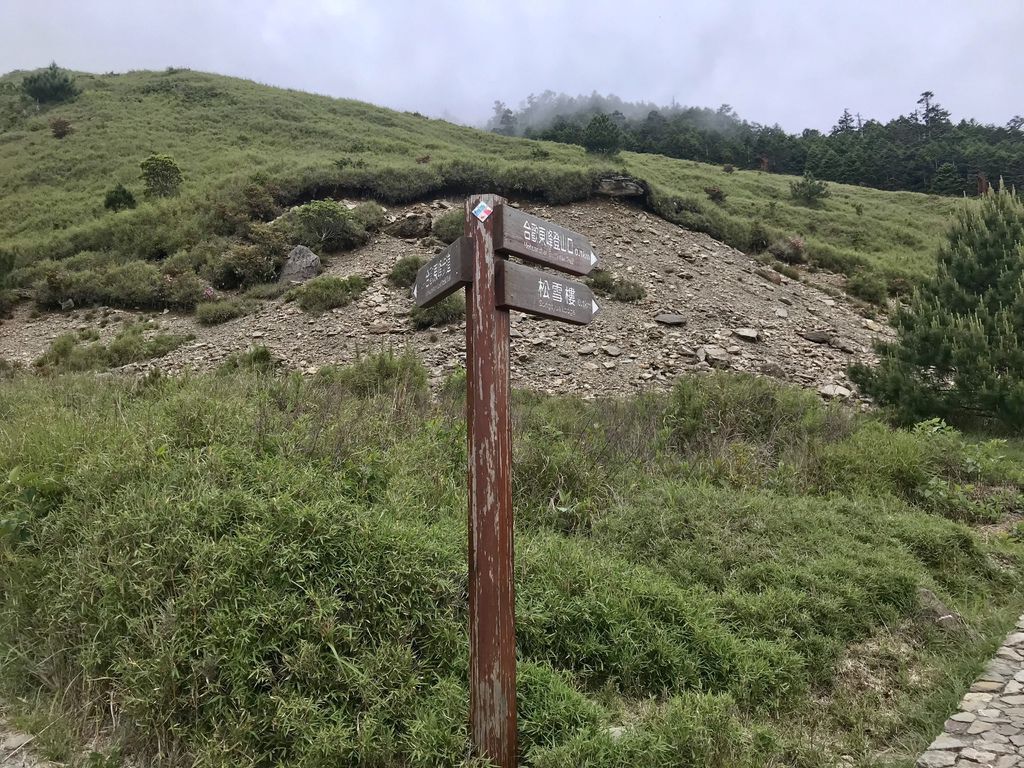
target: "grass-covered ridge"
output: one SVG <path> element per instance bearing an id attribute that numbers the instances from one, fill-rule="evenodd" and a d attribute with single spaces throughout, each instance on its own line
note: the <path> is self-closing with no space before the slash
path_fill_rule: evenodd
<path id="1" fill-rule="evenodd" d="M 804 237 L 811 259 L 852 273 L 861 267 L 905 279 L 923 275 L 954 200 L 833 185 L 833 195 L 821 210 L 799 205 L 789 197 L 789 177 L 743 171 L 727 174 L 718 167 L 629 152 L 615 158 L 587 155 L 580 147 L 510 138 L 415 115 L 203 73 L 171 70 L 110 75 L 76 75 L 83 92 L 75 100 L 36 112 L 18 101 L 16 73 L 0 78 L 0 251 L 10 252 L 21 267 L 47 259 L 62 260 L 82 252 L 105 254 L 101 260 L 162 262 L 183 253 L 165 273 L 175 278 L 183 263 L 195 266 L 203 249 L 218 251 L 255 242 L 250 223 L 272 218 L 286 206 L 316 198 L 346 194 L 365 195 L 396 203 L 435 194 L 490 191 L 562 202 L 587 198 L 599 176 L 625 172 L 645 180 L 652 190 L 650 204 L 661 216 L 700 229 L 743 249 L 760 250 L 779 237 Z M 139 164 L 151 154 L 170 154 L 185 176 L 180 197 L 148 202 L 142 195 Z M 105 194 L 121 183 L 141 201 L 137 208 L 114 213 L 104 209 Z M 68 120 L 75 130 L 60 140 L 51 134 L 49 121 L 56 116 Z M 702 190 L 711 184 L 726 194 L 720 203 L 709 201 Z"/>
<path id="2" fill-rule="evenodd" d="M 0 665 L 7 694 L 56 696 L 102 715 L 115 707 L 124 745 L 183 765 L 459 765 L 466 756 L 465 437 L 458 380 L 434 403 L 416 362 L 387 356 L 308 379 L 235 371 L 191 379 L 130 381 L 16 376 L 0 385 Z M 819 766 L 844 753 L 866 767 L 885 749 L 902 766 L 924 742 L 1020 608 L 1024 550 L 1007 535 L 984 539 L 961 522 L 1000 520 L 1024 481 L 1001 443 L 974 445 L 935 424 L 907 433 L 823 404 L 812 395 L 743 376 L 683 379 L 672 395 L 608 402 L 516 395 L 515 483 L 521 732 L 525 764 L 536 766 Z M 922 587 L 964 616 L 964 627 L 940 630 Z M 851 653 L 873 683 L 848 677 Z"/>

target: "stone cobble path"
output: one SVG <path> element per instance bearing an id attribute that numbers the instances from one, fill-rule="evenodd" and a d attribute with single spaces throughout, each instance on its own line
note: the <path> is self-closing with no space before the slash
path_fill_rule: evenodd
<path id="1" fill-rule="evenodd" d="M 962 699 L 959 710 L 946 721 L 944 731 L 917 760 L 918 768 L 1024 768 L 1024 617 L 1020 618 L 1016 627 L 987 666 L 985 671 Z"/>

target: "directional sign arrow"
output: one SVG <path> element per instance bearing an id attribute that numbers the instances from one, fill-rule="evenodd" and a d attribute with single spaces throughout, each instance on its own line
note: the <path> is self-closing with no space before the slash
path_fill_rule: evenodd
<path id="1" fill-rule="evenodd" d="M 496 213 L 498 217 L 494 233 L 496 251 L 515 255 L 574 275 L 587 275 L 597 266 L 598 258 L 591 243 L 585 236 L 503 204 Z"/>
<path id="2" fill-rule="evenodd" d="M 412 292 L 413 299 L 417 306 L 424 307 L 432 306 L 472 280 L 471 250 L 464 236 L 450 244 L 447 248 L 432 259 L 418 271 Z"/>
<path id="3" fill-rule="evenodd" d="M 496 265 L 497 292 L 496 300 L 499 307 L 509 308 L 553 319 L 582 325 L 589 324 L 600 309 L 590 288 L 584 284 L 555 274 L 535 269 L 500 259 Z"/>

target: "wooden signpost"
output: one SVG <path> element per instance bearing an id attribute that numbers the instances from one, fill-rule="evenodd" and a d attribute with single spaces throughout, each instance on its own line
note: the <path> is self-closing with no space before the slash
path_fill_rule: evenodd
<path id="1" fill-rule="evenodd" d="M 509 395 L 510 309 L 577 324 L 591 323 L 599 308 L 590 289 L 585 284 L 506 260 L 508 254 L 579 276 L 594 270 L 598 259 L 587 237 L 509 207 L 501 197 L 480 194 L 467 200 L 463 236 L 419 270 L 412 295 L 417 306 L 430 306 L 466 286 L 467 427 L 468 449 L 470 704 L 471 735 L 476 752 L 500 768 L 512 768 L 517 764 L 513 518 L 511 492 L 511 436 Z"/>

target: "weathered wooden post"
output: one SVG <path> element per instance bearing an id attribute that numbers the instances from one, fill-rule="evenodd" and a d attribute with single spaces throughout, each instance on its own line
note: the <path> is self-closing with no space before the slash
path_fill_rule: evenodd
<path id="1" fill-rule="evenodd" d="M 466 315 L 469 550 L 470 717 L 472 738 L 479 754 L 489 757 L 500 768 L 510 768 L 517 763 L 513 518 L 511 494 L 511 433 L 509 399 L 509 311 L 498 307 L 496 296 L 497 262 L 494 243 L 495 208 L 504 201 L 490 194 L 467 199 L 464 232 L 472 253 L 472 281 L 467 288 Z"/>
<path id="2" fill-rule="evenodd" d="M 477 195 L 466 200 L 464 235 L 419 270 L 412 294 L 417 306 L 431 306 L 466 285 L 469 583 L 470 703 L 471 736 L 476 752 L 501 768 L 514 768 L 517 762 L 515 611 L 513 517 L 511 493 L 511 425 L 510 421 L 509 308 L 582 325 L 590 322 L 599 308 L 588 286 L 506 260 L 502 254 L 511 254 L 575 274 L 588 274 L 598 261 L 586 237 L 520 212 L 493 195 Z"/>

